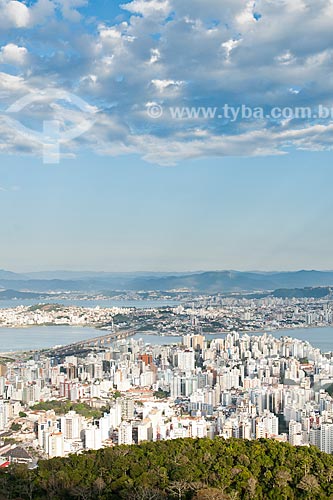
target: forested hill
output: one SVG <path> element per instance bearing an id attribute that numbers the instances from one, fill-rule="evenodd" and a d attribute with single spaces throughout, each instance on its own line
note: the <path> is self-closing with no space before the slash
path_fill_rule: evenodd
<path id="1" fill-rule="evenodd" d="M 33 273 L 29 275 L 22 275 L 0 270 L 0 288 L 33 292 L 64 292 L 68 291 L 99 292 L 116 290 L 139 291 L 154 291 L 187 290 L 200 293 L 221 293 L 271 291 L 278 289 L 287 289 L 311 287 L 333 287 L 333 271 L 327 271 L 303 270 L 295 272 L 255 272 L 221 271 L 186 273 L 92 273 L 81 274 L 73 272 L 43 273 Z"/>
<path id="2" fill-rule="evenodd" d="M 92 500 L 169 500 L 210 500 L 245 499 L 254 500 L 333 499 L 333 457 L 320 452 L 317 448 L 297 447 L 271 440 L 248 441 L 233 439 L 227 441 L 217 438 L 213 440 L 208 439 L 163 441 L 128 447 L 124 446 L 89 452 L 82 455 L 73 455 L 66 459 L 55 459 L 40 462 L 38 469 L 29 472 L 22 466 L 17 466 L 5 473 L 0 473 L 0 498 L 16 500 L 46 499 L 61 500 L 79 499 Z"/>

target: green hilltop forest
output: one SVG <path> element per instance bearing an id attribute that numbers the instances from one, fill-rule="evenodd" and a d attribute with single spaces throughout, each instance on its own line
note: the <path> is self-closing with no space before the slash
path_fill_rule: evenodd
<path id="1" fill-rule="evenodd" d="M 271 440 L 250 441 L 234 439 L 226 440 L 215 438 L 214 440 L 206 439 L 182 439 L 152 443 L 144 443 L 138 446 L 122 446 L 84 453 L 80 455 L 72 455 L 64 459 L 56 458 L 39 462 L 39 467 L 29 471 L 24 465 L 17 465 L 0 474 L 0 500 L 26 500 L 39 499 L 68 500 L 72 499 L 93 500 L 115 499 L 126 500 L 218 500 L 256 499 L 260 500 L 333 499 L 333 456 L 324 454 L 314 447 L 293 447 L 287 443 L 281 443 Z"/>

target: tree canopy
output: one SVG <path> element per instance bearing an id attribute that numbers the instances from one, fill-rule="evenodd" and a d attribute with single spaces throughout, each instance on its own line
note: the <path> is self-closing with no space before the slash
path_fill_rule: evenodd
<path id="1" fill-rule="evenodd" d="M 214 440 L 206 439 L 181 439 L 151 443 L 144 443 L 138 446 L 118 446 L 62 458 L 40 461 L 37 469 L 29 471 L 22 465 L 13 466 L 9 471 L 0 473 L 0 499 L 25 500 L 40 499 L 67 500 L 75 499 L 94 500 L 132 500 L 230 500 L 235 499 L 254 500 L 333 499 L 333 457 L 325 454 L 314 447 L 293 447 L 287 443 L 281 443 L 271 440 L 250 441 L 234 439 L 226 440 L 215 438 Z"/>

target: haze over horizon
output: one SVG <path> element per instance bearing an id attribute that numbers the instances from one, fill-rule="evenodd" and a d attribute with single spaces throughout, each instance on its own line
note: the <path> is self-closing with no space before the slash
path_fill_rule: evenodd
<path id="1" fill-rule="evenodd" d="M 142 274 L 160 274 L 165 275 L 179 274 L 183 275 L 190 274 L 213 273 L 242 273 L 265 274 L 290 273 L 311 272 L 333 272 L 333 269 L 322 269 L 318 268 L 308 269 L 292 269 L 288 270 L 282 269 L 270 269 L 266 270 L 256 269 L 212 269 L 173 269 L 169 270 L 149 269 L 139 270 L 137 269 L 124 271 L 120 270 L 105 269 L 101 270 L 95 269 L 81 268 L 77 269 L 73 268 L 63 269 L 56 268 L 42 269 L 31 269 L 27 268 L 21 269 L 0 269 L 0 273 L 7 273 L 15 275 L 24 275 L 28 276 L 53 274 L 51 275 L 63 274 L 92 275 L 125 274 L 129 275 Z"/>

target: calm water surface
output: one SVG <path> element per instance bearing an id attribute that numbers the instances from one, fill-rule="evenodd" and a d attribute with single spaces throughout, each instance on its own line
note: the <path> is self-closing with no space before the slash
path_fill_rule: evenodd
<path id="1" fill-rule="evenodd" d="M 62 304 L 66 306 L 91 307 L 109 308 L 114 307 L 135 308 L 139 309 L 156 308 L 167 306 L 176 306 L 180 304 L 180 301 L 166 300 L 112 300 L 114 299 L 106 300 L 78 300 L 54 299 L 48 298 L 43 300 L 35 300 L 31 299 L 21 300 L 0 300 L 0 309 L 9 308 L 14 308 L 20 306 L 30 306 L 45 303 L 53 304 L 51 303 Z"/>
<path id="2" fill-rule="evenodd" d="M 24 350 L 39 349 L 51 347 L 58 345 L 62 345 L 95 337 L 101 334 L 102 335 L 101 331 L 94 328 L 84 327 L 43 326 L 39 327 L 33 326 L 34 327 L 20 328 L 0 328 L 0 352 L 6 352 Z"/>
<path id="3" fill-rule="evenodd" d="M 63 345 L 105 334 L 105 332 L 94 328 L 84 327 L 44 326 L 40 327 L 34 326 L 27 328 L 0 328 L 0 352 L 4 352 L 52 347 L 56 345 Z M 277 330 L 271 333 L 275 337 L 288 336 L 309 342 L 314 346 L 319 348 L 324 352 L 329 351 L 333 351 L 333 327 L 327 327 L 323 328 L 293 329 L 287 330 Z M 155 344 L 159 345 L 177 343 L 181 341 L 181 337 L 174 337 L 142 334 L 138 333 L 133 338 L 137 340 L 141 338 L 146 343 Z M 225 335 L 205 335 L 209 339 L 222 337 Z"/>

